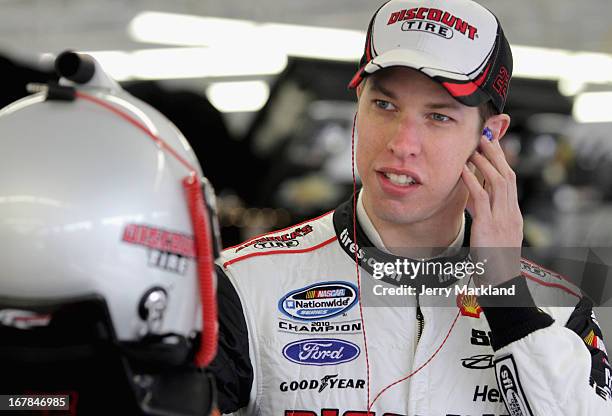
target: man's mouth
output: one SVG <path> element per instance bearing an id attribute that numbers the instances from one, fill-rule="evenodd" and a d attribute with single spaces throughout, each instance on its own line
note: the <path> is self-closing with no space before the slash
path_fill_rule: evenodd
<path id="1" fill-rule="evenodd" d="M 384 176 L 388 178 L 393 185 L 403 186 L 407 186 L 411 185 L 416 184 L 419 182 L 411 176 L 403 174 L 399 174 L 388 172 L 383 172 Z"/>

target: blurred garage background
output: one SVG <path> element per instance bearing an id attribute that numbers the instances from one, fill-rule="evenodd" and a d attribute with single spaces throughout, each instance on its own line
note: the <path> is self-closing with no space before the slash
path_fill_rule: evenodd
<path id="1" fill-rule="evenodd" d="M 150 103 L 172 120 L 189 140 L 219 195 L 224 246 L 229 246 L 256 234 L 282 227 L 333 208 L 351 193 L 350 133 L 355 105 L 354 94 L 345 87 L 353 74 L 362 51 L 366 24 L 379 3 L 369 0 L 259 0 L 250 2 L 238 0 L 121 0 L 0 0 L 0 108 L 26 94 L 26 82 L 53 80 L 52 57 L 66 49 L 90 52 L 129 92 Z M 534 247 L 574 246 L 599 248 L 612 246 L 612 31 L 612 1 L 528 0 L 501 1 L 481 0 L 497 14 L 513 47 L 516 68 L 507 110 L 513 117 L 512 128 L 502 144 L 519 177 L 520 198 L 525 220 L 525 238 Z M 598 309 L 602 325 L 612 334 L 612 309 L 603 307 Z M 602 263 L 612 264 L 612 258 L 599 254 Z M 612 306 L 604 295 L 604 306 Z"/>

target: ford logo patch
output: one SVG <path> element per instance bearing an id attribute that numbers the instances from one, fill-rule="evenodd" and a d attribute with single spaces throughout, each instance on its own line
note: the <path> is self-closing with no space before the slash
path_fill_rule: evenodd
<path id="1" fill-rule="evenodd" d="M 343 313 L 352 308 L 358 300 L 357 289 L 353 284 L 346 282 L 335 281 L 331 282 L 323 282 L 315 284 L 292 291 L 285 295 L 279 300 L 278 307 L 281 312 L 291 318 L 304 321 L 310 321 L 325 320 Z"/>
<path id="2" fill-rule="evenodd" d="M 285 358 L 292 362 L 303 365 L 314 365 L 319 366 L 334 365 L 348 362 L 353 360 L 360 355 L 360 348 L 356 345 L 350 342 L 337 339 L 307 339 L 290 343 L 285 346 L 282 351 Z"/>

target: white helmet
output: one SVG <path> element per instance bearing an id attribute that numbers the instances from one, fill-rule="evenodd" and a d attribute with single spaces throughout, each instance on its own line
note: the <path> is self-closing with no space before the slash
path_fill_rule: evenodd
<path id="1" fill-rule="evenodd" d="M 0 234 L 3 248 L 0 252 L 0 330 L 23 332 L 49 329 L 54 324 L 54 313 L 64 305 L 91 298 L 103 299 L 108 311 L 112 338 L 122 345 L 138 346 L 159 343 L 164 351 L 171 350 L 173 345 L 183 346 L 188 356 L 194 357 L 193 344 L 203 325 L 208 344 L 204 359 L 200 350 L 198 365 L 208 364 L 215 352 L 216 320 L 207 319 L 207 313 L 216 318 L 213 294 L 211 242 L 217 238 L 194 232 L 194 223 L 204 232 L 216 227 L 207 221 L 199 183 L 203 171 L 183 135 L 156 110 L 128 94 L 106 75 L 91 57 L 65 52 L 55 62 L 61 76 L 60 85 L 46 87 L 44 91 L 15 102 L 0 111 Z M 214 201 L 207 201 L 208 208 L 214 206 Z M 199 281 L 204 274 L 210 281 Z M 207 198 L 215 194 L 207 191 Z"/>

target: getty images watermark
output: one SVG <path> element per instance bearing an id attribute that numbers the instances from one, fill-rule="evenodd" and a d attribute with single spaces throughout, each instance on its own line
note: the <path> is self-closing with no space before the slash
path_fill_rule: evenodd
<path id="1" fill-rule="evenodd" d="M 393 262 L 382 262 L 374 263 L 372 276 L 379 281 L 384 277 L 391 277 L 398 281 L 404 276 L 407 278 L 414 279 L 420 275 L 452 276 L 458 279 L 473 275 L 482 276 L 485 272 L 485 261 L 475 263 L 471 261 L 453 262 L 449 261 L 443 262 L 420 260 L 422 261 L 413 261 L 406 259 L 397 259 Z"/>
<path id="2" fill-rule="evenodd" d="M 405 259 L 397 259 L 392 262 L 377 262 L 372 265 L 372 277 L 377 280 L 382 280 L 400 282 L 405 279 L 413 280 L 420 276 L 426 276 L 430 278 L 437 278 L 439 284 L 454 278 L 460 281 L 467 277 L 482 277 L 485 273 L 485 266 L 486 260 L 475 262 L 469 260 L 453 262 L 449 261 L 441 261 L 423 260 L 417 261 Z M 511 296 L 515 295 L 515 286 L 501 288 L 491 285 L 472 287 L 466 283 L 443 287 L 430 286 L 426 284 L 417 285 L 401 284 L 389 286 L 381 284 L 377 284 L 372 287 L 372 293 L 376 296 L 444 296 L 473 295 L 477 296 L 488 295 L 507 295 Z"/>
<path id="3" fill-rule="evenodd" d="M 372 247 L 363 248 L 352 245 L 351 251 L 369 278 L 361 280 L 362 304 L 369 307 L 411 306 L 418 301 L 441 307 L 448 307 L 453 295 L 499 296 L 504 305 L 525 306 L 552 307 L 575 307 L 576 299 L 586 297 L 596 306 L 612 308 L 612 247 L 520 247 L 520 254 L 517 248 L 499 247 L 476 248 L 464 247 L 449 252 L 447 247 L 433 248 L 394 248 L 388 250 L 403 257 L 396 257 Z M 498 281 L 497 286 L 488 286 Z M 433 254 L 439 257 L 428 257 Z"/>

